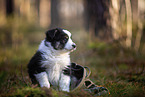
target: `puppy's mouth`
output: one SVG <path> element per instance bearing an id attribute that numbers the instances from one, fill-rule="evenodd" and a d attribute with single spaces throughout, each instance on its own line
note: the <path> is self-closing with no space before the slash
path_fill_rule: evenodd
<path id="1" fill-rule="evenodd" d="M 69 51 L 72 52 L 77 49 L 75 48 L 74 48 Z"/>
<path id="2" fill-rule="evenodd" d="M 65 50 L 66 50 L 70 52 L 74 52 L 72 51 L 76 50 L 76 48 L 68 49 L 65 48 Z"/>

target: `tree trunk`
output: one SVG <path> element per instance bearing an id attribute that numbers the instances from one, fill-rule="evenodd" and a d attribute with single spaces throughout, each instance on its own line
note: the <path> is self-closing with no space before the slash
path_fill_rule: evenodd
<path id="1" fill-rule="evenodd" d="M 110 15 L 109 17 L 109 12 L 108 8 L 109 9 L 110 2 L 109 0 L 105 1 L 107 0 L 87 0 L 85 1 L 86 13 L 88 14 L 86 20 L 86 24 L 87 24 L 86 26 L 88 30 L 91 37 L 91 38 L 96 37 L 102 40 L 107 40 L 113 37 L 112 36 L 108 23 L 108 22 Z"/>
<path id="2" fill-rule="evenodd" d="M 14 0 L 6 0 L 5 3 L 6 1 L 5 5 L 6 3 L 6 15 L 9 16 L 13 15 L 14 9 Z"/>
<path id="3" fill-rule="evenodd" d="M 58 27 L 59 25 L 59 21 L 60 21 L 59 17 L 59 13 L 58 9 L 59 5 L 58 7 L 59 3 L 59 0 L 51 0 L 51 28 Z"/>
<path id="4" fill-rule="evenodd" d="M 119 39 L 119 38 L 121 31 L 119 17 L 120 3 L 120 1 L 118 0 L 111 0 L 111 4 L 113 5 L 109 8 L 110 15 L 111 17 L 110 18 L 112 30 L 112 34 L 114 39 L 117 40 L 115 39 Z"/>
<path id="5" fill-rule="evenodd" d="M 142 13 L 144 13 L 145 9 L 144 5 L 145 3 L 145 1 L 143 0 L 138 0 L 138 31 L 136 37 L 135 46 L 134 47 L 136 51 L 138 51 L 140 46 L 141 38 L 141 37 L 143 33 L 143 21 L 141 20 L 144 20 L 144 17 Z"/>
<path id="6" fill-rule="evenodd" d="M 126 9 L 127 19 L 127 34 L 126 45 L 127 47 L 131 47 L 132 43 L 132 15 L 131 4 L 130 0 L 125 0 Z"/>
<path id="7" fill-rule="evenodd" d="M 47 27 L 47 29 L 50 25 L 51 20 L 50 17 L 50 12 L 51 14 L 50 10 L 51 6 L 50 8 L 51 4 L 50 6 L 50 0 L 40 0 L 40 7 L 39 5 L 40 9 L 39 11 L 40 23 L 41 27 Z"/>

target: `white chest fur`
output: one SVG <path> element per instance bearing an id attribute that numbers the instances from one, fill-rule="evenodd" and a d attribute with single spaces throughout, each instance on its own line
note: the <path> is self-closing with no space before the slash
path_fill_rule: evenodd
<path id="1" fill-rule="evenodd" d="M 48 47 L 44 45 L 44 41 L 46 40 L 43 40 L 40 45 L 38 50 L 42 52 L 43 54 L 42 53 L 43 60 L 41 61 L 42 67 L 45 67 L 46 68 L 46 72 L 48 77 L 48 81 L 51 82 L 49 83 L 56 87 L 58 86 L 63 89 L 63 88 L 68 90 L 64 90 L 64 91 L 68 91 L 69 89 L 70 77 L 66 76 L 62 74 L 62 69 L 63 71 L 64 67 L 70 65 L 70 57 L 69 52 L 64 52 L 60 51 L 62 52 L 53 49 L 52 46 L 50 46 L 50 43 L 47 43 L 47 45 L 49 45 Z M 66 87 L 68 88 L 64 87 L 64 86 L 68 86 Z M 67 85 L 66 84 L 67 82 Z"/>
<path id="2" fill-rule="evenodd" d="M 48 75 L 48 78 L 51 84 L 55 86 L 57 86 L 59 84 L 60 76 L 62 72 L 62 71 L 64 68 L 66 66 L 70 64 L 70 59 L 68 54 L 63 54 L 65 55 L 55 56 L 50 55 L 46 56 L 48 55 L 43 55 L 46 59 L 47 60 L 43 61 L 42 62 L 43 65 L 41 66 L 46 68 L 46 71 Z"/>

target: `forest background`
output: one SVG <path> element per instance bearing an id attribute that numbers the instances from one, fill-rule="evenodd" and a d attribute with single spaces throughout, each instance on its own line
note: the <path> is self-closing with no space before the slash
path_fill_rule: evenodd
<path id="1" fill-rule="evenodd" d="M 62 96 L 77 97 L 90 97 L 95 95 L 89 93 L 84 90 L 84 87 L 73 93 L 58 92 L 52 89 L 47 90 L 32 86 L 27 71 L 27 65 L 30 59 L 36 51 L 40 43 L 45 37 L 45 32 L 49 29 L 60 27 L 69 30 L 72 34 L 73 39 L 77 46 L 77 50 L 71 53 L 71 61 L 84 66 L 88 66 L 92 72 L 90 78 L 95 84 L 104 86 L 108 88 L 111 94 L 105 97 L 145 97 L 145 71 L 144 69 L 145 59 L 145 0 L 0 0 L 0 96 L 4 97 L 7 96 L 18 96 L 22 97 L 33 96 L 47 96 L 58 97 Z"/>

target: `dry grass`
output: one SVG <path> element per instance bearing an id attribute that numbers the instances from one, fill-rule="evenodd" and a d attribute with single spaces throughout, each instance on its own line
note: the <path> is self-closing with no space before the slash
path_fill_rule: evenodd
<path id="1" fill-rule="evenodd" d="M 88 66 L 91 69 L 92 73 L 90 77 L 90 78 L 95 84 L 104 86 L 108 88 L 110 92 L 110 95 L 105 95 L 108 97 L 144 97 L 145 89 L 144 91 L 145 83 L 144 85 L 145 80 L 144 71 L 145 58 L 145 54 L 142 52 L 140 53 L 136 53 L 133 49 L 127 49 L 123 47 L 116 43 L 109 43 L 98 41 L 91 43 L 87 42 L 88 40 L 87 33 L 82 30 L 74 30 L 70 32 L 72 32 L 74 40 L 75 41 L 77 45 L 77 49 L 75 52 L 71 53 L 71 56 L 72 62 L 76 62 L 76 63 L 84 66 Z M 5 44 L 1 45 L 0 50 L 0 96 L 12 96 L 10 97 L 17 96 L 21 97 L 28 96 L 39 96 L 44 97 L 48 96 L 57 97 L 66 97 L 64 96 L 73 97 L 93 97 L 93 94 L 91 94 L 85 91 L 83 86 L 80 90 L 72 93 L 60 92 L 59 92 L 52 89 L 47 89 L 31 86 L 31 84 L 27 71 L 27 64 L 37 49 L 40 41 L 44 38 L 44 31 L 43 29 L 39 30 L 38 29 L 34 30 L 28 28 L 27 31 L 22 31 L 21 35 L 22 39 L 20 39 L 20 42 L 16 42 L 14 46 L 10 43 L 9 42 L 11 41 L 6 41 L 7 44 Z M 5 28 L 2 29 L 4 30 L 0 29 L 2 32 L 3 30 L 4 36 L 5 34 Z M 27 82 L 25 83 L 22 77 L 22 74 L 25 80 Z M 4 37 L 0 42 L 5 41 Z M 24 33 L 30 31 L 32 33 Z M 81 42 L 80 40 L 81 37 Z M 22 65 L 22 70 L 21 68 Z"/>

